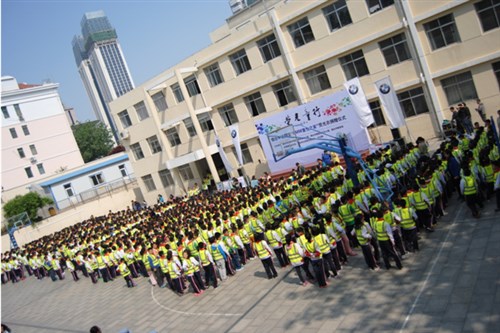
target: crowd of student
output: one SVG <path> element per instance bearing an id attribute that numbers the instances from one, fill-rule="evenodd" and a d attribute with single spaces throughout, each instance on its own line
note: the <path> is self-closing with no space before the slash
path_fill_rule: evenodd
<path id="1" fill-rule="evenodd" d="M 386 269 L 391 268 L 391 259 L 399 270 L 406 255 L 419 250 L 419 232 L 431 232 L 445 212 L 449 199 L 455 191 L 466 201 L 474 216 L 479 217 L 483 198 L 490 198 L 496 190 L 497 212 L 500 204 L 499 152 L 488 127 L 478 127 L 473 136 L 451 137 L 431 156 L 411 144 L 398 150 L 388 147 L 366 157 L 369 175 L 356 162 L 358 187 L 339 162 L 333 159 L 306 170 L 298 162 L 290 177 L 274 180 L 269 177 L 260 180 L 258 185 L 221 192 L 210 192 L 207 188 L 195 195 L 183 198 L 172 198 L 137 210 L 129 209 L 89 219 L 2 255 L 2 283 L 23 281 L 28 275 L 41 279 L 49 276 L 53 282 L 64 278 L 67 270 L 77 282 L 84 276 L 94 283 L 114 281 L 119 276 L 125 279 L 128 287 L 134 287 L 139 276 L 148 277 L 151 284 L 169 288 L 180 295 L 185 294 L 189 284 L 194 294 L 199 295 L 210 286 L 217 288 L 220 282 L 242 270 L 249 261 L 258 258 L 262 263 L 268 278 L 272 279 L 278 276 L 273 259 L 283 268 L 292 265 L 303 285 L 314 282 L 320 287 L 326 287 L 330 276 L 337 277 L 350 256 L 356 255 L 352 248 L 360 248 L 369 269 L 378 270 L 381 258 Z M 379 200 L 377 191 L 368 180 L 374 175 L 383 195 L 390 189 L 393 193 L 390 201 Z"/>

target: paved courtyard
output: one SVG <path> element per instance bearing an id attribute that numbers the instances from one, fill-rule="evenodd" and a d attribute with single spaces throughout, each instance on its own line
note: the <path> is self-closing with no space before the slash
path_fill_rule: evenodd
<path id="1" fill-rule="evenodd" d="M 1 291 L 1 318 L 15 333 L 46 332 L 88 332 L 91 326 L 99 325 L 105 333 L 117 333 L 125 327 L 134 333 L 157 331 L 163 332 L 368 332 L 500 332 L 500 213 L 495 213 L 493 201 L 486 205 L 481 219 L 473 219 L 465 204 L 454 201 L 448 209 L 449 214 L 440 221 L 436 232 L 422 235 L 421 252 L 403 261 L 403 271 L 391 270 L 370 271 L 366 268 L 361 253 L 342 269 L 342 280 L 332 279 L 327 289 L 319 289 L 316 285 L 299 286 L 296 274 L 289 269 L 280 270 L 278 279 L 267 280 L 261 263 L 257 260 L 250 262 L 245 269 L 215 289 L 211 288 L 200 297 L 188 294 L 180 298 L 167 289 L 152 288 L 145 278 L 138 279 L 139 288 L 127 289 L 122 278 L 111 283 L 93 285 L 89 279 L 83 279 L 75 284 L 68 273 L 66 280 L 53 283 L 48 279 L 40 281 L 30 278 L 18 284 L 3 285 Z"/>

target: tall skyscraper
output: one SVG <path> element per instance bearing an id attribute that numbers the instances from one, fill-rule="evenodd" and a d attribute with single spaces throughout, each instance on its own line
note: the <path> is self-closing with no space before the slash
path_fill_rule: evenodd
<path id="1" fill-rule="evenodd" d="M 115 124 L 108 107 L 108 103 L 135 88 L 120 45 L 118 41 L 116 32 L 103 11 L 87 12 L 83 17 L 81 23 L 81 35 L 77 35 L 73 38 L 72 45 L 77 67 L 90 100 L 97 119 L 107 125 L 112 131 L 116 141 L 119 141 Z"/>

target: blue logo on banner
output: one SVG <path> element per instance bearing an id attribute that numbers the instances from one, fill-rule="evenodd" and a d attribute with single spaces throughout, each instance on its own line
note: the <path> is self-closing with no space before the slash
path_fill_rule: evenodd
<path id="1" fill-rule="evenodd" d="M 389 85 L 384 83 L 385 84 L 382 84 L 379 88 L 379 89 L 382 94 L 386 94 L 390 92 L 391 89 Z"/>
<path id="2" fill-rule="evenodd" d="M 351 95 L 353 95 L 358 94 L 356 93 L 360 90 L 359 89 L 356 85 L 352 84 L 354 85 L 350 85 L 348 90 Z"/>
<path id="3" fill-rule="evenodd" d="M 232 130 L 231 132 L 231 136 L 232 138 L 236 138 L 237 134 L 236 130 Z"/>

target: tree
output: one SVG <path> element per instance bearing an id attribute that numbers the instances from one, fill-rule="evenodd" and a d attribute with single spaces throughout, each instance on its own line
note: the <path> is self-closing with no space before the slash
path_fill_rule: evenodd
<path id="1" fill-rule="evenodd" d="M 18 195 L 4 204 L 3 208 L 6 218 L 12 217 L 22 213 L 26 211 L 32 221 L 37 220 L 37 213 L 39 209 L 45 206 L 53 203 L 53 200 L 47 197 L 41 197 L 38 193 L 34 192 L 30 192 L 24 195 Z"/>
<path id="2" fill-rule="evenodd" d="M 104 124 L 98 121 L 89 121 L 72 126 L 73 133 L 82 156 L 85 163 L 95 160 L 108 155 L 114 144 L 112 133 L 110 131 Z"/>

